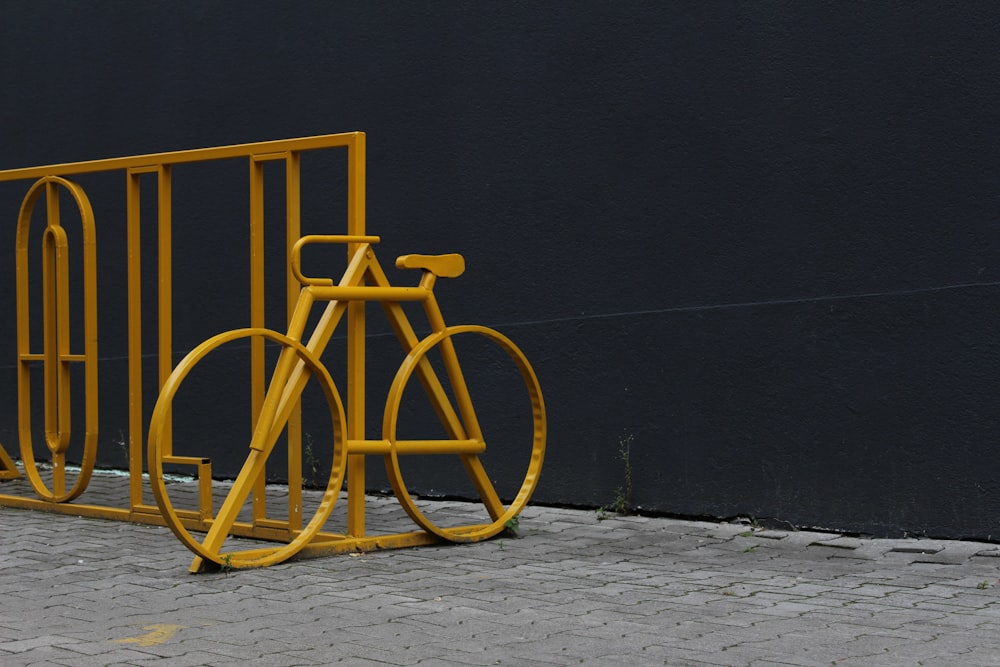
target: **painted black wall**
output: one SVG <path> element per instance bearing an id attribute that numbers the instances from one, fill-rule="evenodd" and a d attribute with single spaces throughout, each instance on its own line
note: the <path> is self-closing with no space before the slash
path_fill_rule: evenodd
<path id="1" fill-rule="evenodd" d="M 999 59 L 1000 9 L 992 2 L 941 3 L 889 1 L 877 3 L 792 2 L 530 3 L 7 2 L 0 11 L 0 169 L 351 130 L 368 132 L 368 229 L 386 239 L 381 253 L 461 251 L 470 270 L 443 293 L 452 321 L 486 321 L 511 334 L 531 357 L 545 388 L 552 435 L 537 502 L 607 504 L 625 479 L 619 443 L 630 442 L 635 504 L 644 510 L 686 515 L 770 517 L 801 525 L 874 533 L 986 538 L 997 533 L 1000 491 L 994 465 L 999 363 L 994 308 L 1000 297 L 1000 210 Z M 125 425 L 119 371 L 125 338 L 102 323 L 104 452 Z M 0 440 L 16 442 L 13 327 L 0 330 L 5 384 Z M 13 221 L 23 189 L 0 187 L 9 232 L 0 236 L 0 269 L 13 286 Z M 118 268 L 100 275 L 112 311 L 124 289 Z M 199 310 L 220 313 L 221 328 L 246 324 L 214 302 Z M 192 209 L 189 228 L 208 231 L 215 220 Z M 13 320 L 13 288 L 0 290 L 0 310 Z"/>

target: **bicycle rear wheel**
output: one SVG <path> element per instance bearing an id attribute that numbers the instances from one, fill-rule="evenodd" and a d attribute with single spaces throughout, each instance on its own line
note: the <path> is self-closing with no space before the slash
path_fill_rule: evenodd
<path id="1" fill-rule="evenodd" d="M 152 491 L 166 524 L 184 545 L 199 557 L 226 567 L 241 568 L 271 565 L 290 558 L 312 540 L 328 519 L 339 494 L 346 466 L 346 454 L 343 405 L 329 374 L 318 358 L 299 342 L 277 332 L 260 328 L 247 328 L 222 333 L 208 339 L 185 356 L 164 383 L 154 409 L 149 430 L 148 461 Z M 190 437 L 182 443 L 174 432 L 175 419 L 182 386 L 191 375 L 193 385 L 206 384 L 204 376 L 195 381 L 192 371 L 201 366 L 212 368 L 211 359 L 227 361 L 224 357 L 250 349 L 248 338 L 277 344 L 277 357 L 267 397 L 257 414 L 252 414 L 253 436 L 243 437 L 242 446 L 251 445 L 239 474 L 223 498 L 217 513 L 212 496 L 229 485 L 212 484 L 210 456 L 186 453 L 206 450 L 205 437 Z M 329 408 L 332 445 L 329 472 L 322 497 L 313 507 L 314 513 L 306 525 L 302 527 L 301 506 L 296 506 L 286 522 L 266 520 L 261 531 L 255 516 L 253 527 L 242 529 L 243 536 L 286 541 L 283 546 L 245 551 L 225 551 L 223 544 L 230 535 L 253 487 L 261 478 L 267 460 L 288 419 L 289 407 L 296 402 L 309 382 L 317 383 Z M 169 471 L 185 465 L 198 466 L 199 486 L 196 509 L 181 509 L 171 496 L 171 490 L 179 485 L 168 484 Z M 218 419 L 215 412 L 237 387 L 211 384 L 207 385 L 210 403 L 188 400 L 183 406 L 204 411 L 202 422 Z M 222 430 L 223 437 L 240 440 L 228 425 L 208 424 Z M 207 454 L 223 454 L 226 448 L 213 441 Z M 183 453 L 175 453 L 175 446 L 186 446 Z M 205 537 L 197 538 L 192 532 L 205 532 Z M 310 451 L 311 465 L 316 466 L 314 454 Z M 225 352 L 219 350 L 230 343 L 235 343 Z"/>
<path id="2" fill-rule="evenodd" d="M 517 529 L 519 517 L 538 484 L 546 443 L 545 407 L 539 382 L 524 353 L 508 338 L 493 329 L 472 324 L 446 328 L 423 339 L 405 358 L 390 388 L 383 421 L 383 438 L 389 442 L 390 452 L 384 458 L 390 484 L 407 514 L 424 530 L 453 542 L 474 542 L 495 536 L 506 528 Z M 441 503 L 441 499 L 477 497 L 481 503 Z"/>

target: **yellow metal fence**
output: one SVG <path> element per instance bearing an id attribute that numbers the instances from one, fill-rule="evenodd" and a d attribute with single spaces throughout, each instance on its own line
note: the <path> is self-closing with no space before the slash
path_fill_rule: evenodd
<path id="1" fill-rule="evenodd" d="M 516 524 L 537 483 L 546 443 L 545 409 L 537 377 L 523 353 L 504 334 L 480 325 L 447 326 L 433 290 L 437 279 L 461 276 L 466 267 L 462 255 L 403 255 L 395 267 L 420 271 L 419 285 L 393 286 L 373 248 L 381 239 L 365 233 L 365 134 L 350 133 L 2 171 L 0 181 L 30 181 L 18 217 L 16 238 L 18 423 L 21 462 L 36 497 L 0 493 L 0 504 L 167 525 L 195 557 L 193 572 L 209 566 L 252 567 L 273 564 L 302 551 L 318 553 L 418 545 L 442 539 L 458 542 L 485 540 Z M 222 159 L 245 159 L 249 169 L 250 327 L 222 332 L 202 342 L 175 365 L 172 256 L 173 174 L 175 166 Z M 74 503 L 87 487 L 96 463 L 98 407 L 97 224 L 87 193 L 73 178 L 94 172 L 122 172 L 126 188 L 128 376 L 128 508 Z M 174 452 L 174 398 L 193 367 L 233 340 L 250 349 L 251 434 L 242 439 L 233 425 L 233 441 L 247 458 L 216 509 L 213 498 L 212 445 L 199 435 L 194 453 Z M 514 484 L 501 490 L 495 467 L 488 472 L 484 458 L 489 445 L 504 469 L 512 459 L 508 429 L 484 427 L 468 381 L 474 375 L 462 368 L 456 342 L 477 340 L 500 353 L 525 397 L 524 468 L 514 470 Z M 457 525 L 432 518 L 409 491 L 398 460 L 406 456 L 444 456 L 457 460 L 481 502 L 481 512 L 465 514 Z M 346 234 L 302 234 L 302 153 L 327 150 L 347 152 Z M 284 165 L 286 333 L 265 329 L 264 167 L 275 162 Z M 389 388 L 380 437 L 368 438 L 365 425 L 366 305 L 369 301 L 381 305 L 405 356 Z M 141 183 L 156 178 L 156 278 L 157 398 L 148 426 L 144 422 L 143 329 Z M 311 380 L 323 390 L 331 419 L 331 469 L 326 488 L 307 522 L 303 517 L 302 391 Z M 365 515 L 365 456 L 381 455 L 395 495 L 406 515 L 422 530 L 368 536 Z M 281 518 L 268 517 L 264 466 L 281 434 L 285 434 L 288 460 L 287 513 Z M 421 387 L 442 427 L 437 435 L 401 436 L 398 429 L 404 392 L 411 386 Z M 341 280 L 303 275 L 299 254 L 308 244 L 339 244 L 347 249 L 347 266 Z M 76 205 L 82 230 L 81 304 L 71 304 L 69 257 L 73 252 L 58 209 L 64 190 Z M 83 368 L 84 432 L 80 469 L 71 482 L 66 471 L 67 451 L 80 437 L 73 433 L 71 367 Z M 346 398 L 343 402 L 321 357 L 341 319 L 346 320 Z M 41 365 L 44 438 L 52 460 L 43 476 L 34 457 L 31 371 Z M 41 234 L 41 310 L 34 313 L 29 277 L 31 228 L 36 207 L 44 199 L 46 225 Z M 196 508 L 177 508 L 166 483 L 168 466 L 190 468 L 197 483 Z M 322 530 L 347 479 L 346 533 L 337 535 Z M 420 304 L 431 333 L 420 339 L 402 304 Z M 285 546 L 235 550 L 226 544 L 231 537 L 284 542 Z M 0 445 L 0 481 L 20 474 L 12 457 Z M 270 378 L 265 371 L 265 342 L 281 349 Z M 71 305 L 83 318 L 82 350 L 72 332 Z M 145 474 L 157 505 L 144 502 Z M 498 422 L 514 421 L 505 406 Z M 324 308 L 317 322 L 312 315 L 315 306 Z M 31 335 L 40 329 L 41 350 Z"/>
<path id="2" fill-rule="evenodd" d="M 284 165 L 286 202 L 284 223 L 288 252 L 299 238 L 301 223 L 301 155 L 307 151 L 347 151 L 347 233 L 365 235 L 365 134 L 355 132 L 42 166 L 0 171 L 0 181 L 30 181 L 18 216 L 16 245 L 19 451 L 37 499 L 0 494 L 0 504 L 162 524 L 158 507 L 143 502 L 143 453 L 145 441 L 143 413 L 142 330 L 141 199 L 141 176 L 155 174 L 157 207 L 157 326 L 159 386 L 173 368 L 172 171 L 175 166 L 229 159 L 245 159 L 249 170 L 250 325 L 264 327 L 264 165 L 278 161 Z M 85 505 L 61 506 L 84 492 L 96 462 L 98 399 L 96 230 L 92 207 L 82 187 L 72 178 L 100 172 L 121 172 L 126 182 L 128 307 L 128 358 L 129 429 L 128 435 L 130 503 L 128 509 Z M 69 249 L 60 219 L 59 190 L 68 191 L 78 207 L 83 229 L 84 350 L 70 350 L 68 279 Z M 69 377 L 71 364 L 81 364 L 85 370 L 85 433 L 79 473 L 71 485 L 66 480 L 65 457 L 71 442 Z M 43 366 L 45 440 L 52 457 L 50 482 L 43 481 L 35 461 L 32 439 L 30 369 L 35 363 Z M 28 291 L 29 235 L 33 211 L 44 197 L 47 221 L 42 248 L 43 301 L 40 313 L 33 313 Z M 264 394 L 263 346 L 254 349 L 253 396 L 262 403 Z M 11 456 L 0 442 L 0 479 L 12 479 L 19 475 Z M 42 318 L 43 343 L 41 351 L 31 350 L 31 318 Z M 300 287 L 288 266 L 287 285 L 289 313 Z M 289 442 L 300 442 L 301 435 L 294 416 L 289 423 Z"/>

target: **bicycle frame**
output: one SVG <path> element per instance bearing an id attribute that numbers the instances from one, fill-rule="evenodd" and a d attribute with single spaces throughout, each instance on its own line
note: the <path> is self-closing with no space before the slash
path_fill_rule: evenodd
<path id="1" fill-rule="evenodd" d="M 348 341 L 360 341 L 349 352 L 348 408 L 346 445 L 351 477 L 348 489 L 364 489 L 362 464 L 364 455 L 457 454 L 492 519 L 497 520 L 506 510 L 477 456 L 486 449 L 452 341 L 446 338 L 441 344 L 442 360 L 456 401 L 453 407 L 438 376 L 426 359 L 421 359 L 415 370 L 450 438 L 441 440 L 414 440 L 366 439 L 363 420 L 364 382 L 364 310 L 351 308 L 372 301 L 380 302 L 406 354 L 410 353 L 420 342 L 401 303 L 420 302 L 434 335 L 447 328 L 433 290 L 438 274 L 426 265 L 442 265 L 445 275 L 459 275 L 465 265 L 460 255 L 436 256 L 413 255 L 401 257 L 396 265 L 423 269 L 423 276 L 416 287 L 398 287 L 391 285 L 371 246 L 381 240 L 375 236 L 326 235 L 302 237 L 292 248 L 291 271 L 303 285 L 293 311 L 286 336 L 319 359 L 342 319 L 348 314 Z M 260 479 L 264 464 L 295 408 L 313 370 L 294 348 L 286 347 L 279 357 L 260 410 L 250 445 L 251 453 L 201 545 L 208 551 L 217 551 L 229 533 L 242 506 Z M 349 245 L 350 261 L 338 285 L 328 278 L 309 278 L 301 272 L 300 250 L 309 243 L 336 243 Z M 364 536 L 364 499 L 348 492 L 348 536 Z M 317 302 L 327 302 L 321 318 L 305 343 L 306 326 Z M 191 569 L 200 569 L 202 564 L 197 560 Z M 395 491 L 405 494 L 394 482 Z"/>

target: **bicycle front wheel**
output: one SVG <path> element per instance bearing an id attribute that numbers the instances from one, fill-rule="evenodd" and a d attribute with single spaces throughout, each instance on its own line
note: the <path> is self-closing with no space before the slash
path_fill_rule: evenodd
<path id="1" fill-rule="evenodd" d="M 165 522 L 181 542 L 197 556 L 228 568 L 259 567 L 278 563 L 294 555 L 313 539 L 327 521 L 339 494 L 346 466 L 345 421 L 343 405 L 330 376 L 320 360 L 301 343 L 282 334 L 261 327 L 229 331 L 210 338 L 186 355 L 165 381 L 152 414 L 149 433 L 148 458 L 151 488 Z M 314 512 L 305 526 L 301 488 L 288 487 L 288 519 L 276 520 L 263 517 L 264 499 L 255 496 L 256 507 L 245 507 L 252 488 L 261 491 L 266 462 L 285 428 L 294 405 L 305 393 L 314 394 L 317 385 L 329 409 L 330 423 L 324 432 L 330 443 L 324 493 L 309 509 Z M 264 358 L 274 363 L 270 386 L 263 401 L 242 400 L 242 418 L 235 419 L 232 404 L 249 385 L 250 364 L 242 363 L 255 342 L 263 345 Z M 250 445 L 239 473 L 233 482 L 212 482 L 211 455 L 237 457 Z M 289 444 L 288 480 L 303 478 L 292 470 L 294 465 L 310 468 L 314 475 L 321 466 L 310 446 L 305 458 Z M 288 542 L 282 546 L 235 551 L 224 542 L 232 536 Z M 173 483 L 170 476 L 193 465 L 196 469 L 198 485 Z M 241 433 L 236 423 L 249 416 Z"/>
<path id="2" fill-rule="evenodd" d="M 405 358 L 390 388 L 383 421 L 383 438 L 389 442 L 389 453 L 384 456 L 389 482 L 407 514 L 424 530 L 453 542 L 473 542 L 495 536 L 506 528 L 517 530 L 520 515 L 538 484 L 546 443 L 545 406 L 537 376 L 522 351 L 509 339 L 493 329 L 473 324 L 446 328 L 423 339 Z M 479 503 L 442 503 L 445 499 L 479 497 Z"/>

